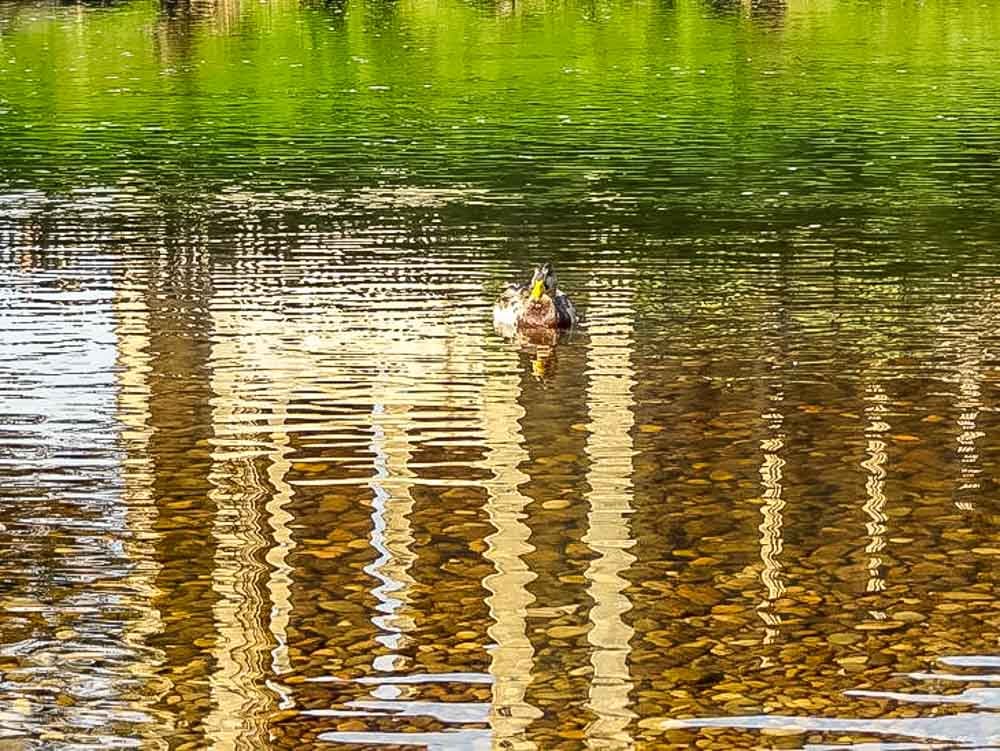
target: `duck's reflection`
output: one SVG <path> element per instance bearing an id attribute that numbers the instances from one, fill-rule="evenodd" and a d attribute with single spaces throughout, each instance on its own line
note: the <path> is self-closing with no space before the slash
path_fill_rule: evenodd
<path id="1" fill-rule="evenodd" d="M 556 375 L 558 367 L 558 345 L 571 341 L 573 332 L 542 328 L 520 328 L 510 325 L 495 323 L 493 329 L 518 351 L 530 359 L 531 374 L 540 382 L 547 383 Z"/>

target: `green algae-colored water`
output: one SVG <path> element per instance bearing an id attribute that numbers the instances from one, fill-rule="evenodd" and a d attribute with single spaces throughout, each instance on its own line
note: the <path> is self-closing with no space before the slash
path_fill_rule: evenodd
<path id="1" fill-rule="evenodd" d="M 0 5 L 0 748 L 572 750 L 986 747 L 1000 745 L 1000 291 L 1000 4 L 970 0 L 726 2 L 329 1 Z M 509 343 L 490 328 L 490 304 L 498 288 L 551 258 L 584 323 L 556 346 Z"/>

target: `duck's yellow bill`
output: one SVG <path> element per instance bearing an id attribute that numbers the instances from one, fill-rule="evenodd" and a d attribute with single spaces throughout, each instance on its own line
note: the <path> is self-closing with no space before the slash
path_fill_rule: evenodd
<path id="1" fill-rule="evenodd" d="M 534 283 L 531 290 L 530 297 L 533 300 L 539 300 L 542 295 L 544 290 L 544 286 L 543 281 L 539 280 Z"/>

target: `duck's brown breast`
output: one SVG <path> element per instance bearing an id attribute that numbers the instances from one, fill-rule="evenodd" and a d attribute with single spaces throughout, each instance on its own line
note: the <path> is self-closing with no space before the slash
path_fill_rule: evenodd
<path id="1" fill-rule="evenodd" d="M 559 318 L 555 306 L 551 300 L 544 300 L 542 301 L 532 302 L 527 305 L 520 319 L 519 324 L 524 327 L 536 327 L 557 328 L 559 325 Z"/>

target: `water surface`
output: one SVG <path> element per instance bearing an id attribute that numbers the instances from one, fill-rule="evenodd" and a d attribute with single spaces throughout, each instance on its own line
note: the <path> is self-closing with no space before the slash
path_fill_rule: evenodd
<path id="1" fill-rule="evenodd" d="M 590 749 L 701 748 L 984 748 L 1000 745 L 999 332 L 1000 6 L 970 0 L 872 3 L 524 2 L 278 2 L 0 4 L 0 742 L 6 748 L 257 749 L 261 748 Z M 547 257 L 583 315 L 582 327 L 555 347 L 518 346 L 491 331 L 489 307 L 499 287 Z"/>

